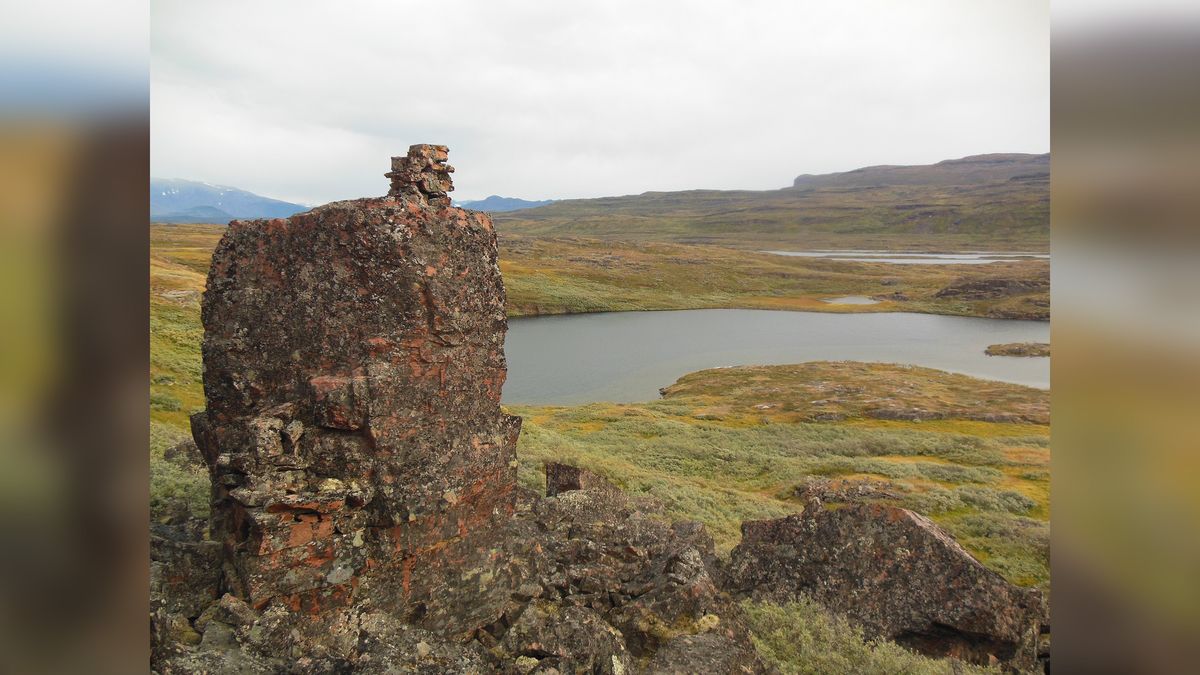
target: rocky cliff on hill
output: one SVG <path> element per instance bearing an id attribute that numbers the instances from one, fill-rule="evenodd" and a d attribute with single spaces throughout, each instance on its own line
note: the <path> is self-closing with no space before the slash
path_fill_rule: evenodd
<path id="1" fill-rule="evenodd" d="M 548 465 L 546 497 L 516 488 L 515 448 L 521 421 L 500 411 L 506 323 L 494 228 L 487 215 L 451 207 L 446 147 L 419 145 L 393 161 L 389 196 L 329 204 L 289 218 L 232 223 L 215 253 L 202 306 L 205 410 L 193 417 L 193 436 L 212 481 L 212 517 L 207 525 L 181 517 L 151 527 L 151 669 L 161 673 L 497 672 L 514 673 L 754 673 L 766 670 L 754 648 L 741 607 L 727 589 L 746 595 L 808 592 L 811 579 L 772 573 L 793 563 L 784 554 L 814 543 L 836 549 L 850 536 L 860 552 L 884 561 L 897 554 L 895 536 L 912 538 L 911 556 L 931 555 L 928 563 L 903 568 L 935 578 L 984 578 L 996 601 L 969 609 L 999 617 L 976 616 L 963 630 L 1008 630 L 1023 597 L 974 569 L 969 556 L 950 556 L 884 521 L 872 524 L 868 540 L 854 524 L 825 529 L 825 541 L 804 543 L 788 522 L 748 526 L 747 544 L 758 558 L 737 557 L 727 571 L 702 524 L 669 521 L 657 500 L 626 494 L 601 477 L 573 466 Z M 842 586 L 872 567 L 850 563 L 810 569 Z M 1010 658 L 985 635 L 981 649 L 950 652 L 975 660 Z M 744 561 L 759 559 L 758 578 Z"/>

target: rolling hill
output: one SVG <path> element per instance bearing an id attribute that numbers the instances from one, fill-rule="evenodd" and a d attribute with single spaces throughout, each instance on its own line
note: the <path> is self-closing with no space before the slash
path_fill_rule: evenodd
<path id="1" fill-rule="evenodd" d="M 818 175 L 806 174 L 797 177 L 793 182 L 793 187 L 798 189 L 824 187 L 837 188 L 912 185 L 978 185 L 1015 180 L 1028 180 L 1049 179 L 1050 154 L 1035 155 L 1023 154 L 987 154 L 942 161 L 931 165 L 915 165 L 907 166 L 885 165 L 866 167 L 845 172 Z"/>
<path id="2" fill-rule="evenodd" d="M 150 184 L 150 220 L 156 222 L 179 223 L 224 223 L 236 218 L 273 218 L 286 217 L 311 208 L 304 205 L 268 198 L 240 189 L 187 180 L 152 178 Z"/>
<path id="3" fill-rule="evenodd" d="M 792 187 L 765 191 L 696 190 L 673 192 L 648 192 L 640 195 L 559 201 L 537 209 L 497 214 L 495 219 L 501 232 L 521 235 L 712 243 L 740 247 L 837 248 L 1049 250 L 1049 155 L 996 154 L 975 156 L 920 166 L 876 166 L 843 173 L 798 176 Z"/>

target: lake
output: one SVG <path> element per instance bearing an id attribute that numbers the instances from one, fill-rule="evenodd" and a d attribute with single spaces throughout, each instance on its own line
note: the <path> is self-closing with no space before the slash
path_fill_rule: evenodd
<path id="1" fill-rule="evenodd" d="M 658 391 L 686 373 L 720 366 L 782 364 L 819 360 L 853 360 L 912 364 L 1043 388 L 1049 387 L 1050 358 L 989 357 L 983 353 L 989 344 L 1016 342 L 1049 342 L 1050 322 L 1025 321 L 903 313 L 842 314 L 761 310 L 714 309 L 673 311 L 600 313 L 510 319 L 506 345 L 509 373 L 503 392 L 504 403 L 572 405 L 597 401 L 631 402 L 659 399 Z"/>
<path id="2" fill-rule="evenodd" d="M 894 264 L 948 265 L 979 264 L 1027 259 L 1050 259 L 1050 254 L 1004 252 L 918 253 L 872 250 L 840 250 L 788 251 L 772 250 L 762 252 L 777 255 L 793 257 L 807 257 L 856 262 L 878 262 Z"/>

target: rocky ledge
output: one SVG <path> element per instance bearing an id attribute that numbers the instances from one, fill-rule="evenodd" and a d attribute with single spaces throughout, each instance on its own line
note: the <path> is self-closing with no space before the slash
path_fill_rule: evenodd
<path id="1" fill-rule="evenodd" d="M 344 672 L 695 673 L 751 673 L 764 671 L 751 644 L 740 607 L 720 587 L 721 574 L 710 537 L 698 523 L 669 523 L 655 499 L 630 497 L 597 475 L 571 467 L 569 471 L 586 484 L 556 481 L 568 468 L 553 464 L 547 468 L 550 497 L 517 491 L 513 516 L 490 534 L 495 548 L 427 593 L 431 604 L 425 615 L 398 616 L 375 596 L 362 596 L 350 605 L 311 616 L 275 601 L 258 610 L 220 587 L 213 572 L 220 569 L 208 541 L 185 544 L 162 535 L 155 537 L 154 644 L 158 672 Z"/>

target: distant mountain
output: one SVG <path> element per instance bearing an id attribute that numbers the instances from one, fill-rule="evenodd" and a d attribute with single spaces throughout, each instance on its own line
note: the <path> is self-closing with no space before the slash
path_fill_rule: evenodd
<path id="1" fill-rule="evenodd" d="M 185 222 L 224 223 L 236 218 L 278 218 L 309 210 L 307 206 L 264 197 L 240 189 L 187 180 L 152 178 L 150 182 L 150 220 L 158 222 Z"/>
<path id="2" fill-rule="evenodd" d="M 844 172 L 818 175 L 806 174 L 797 177 L 792 185 L 796 188 L 895 186 L 906 185 L 973 185 L 1017 179 L 1039 177 L 1049 178 L 1050 154 L 1039 155 L 1009 153 L 976 155 L 958 159 L 946 160 L 930 165 L 885 165 L 866 167 Z"/>
<path id="3" fill-rule="evenodd" d="M 973 156 L 922 166 L 875 166 L 842 173 L 799 176 L 789 188 L 760 191 L 693 190 L 590 199 L 562 200 L 539 208 L 498 214 L 494 218 L 502 234 L 547 237 L 579 237 L 717 244 L 742 247 L 802 250 L 813 248 L 903 248 L 927 250 L 1049 250 L 1049 155 L 999 154 Z"/>
<path id="4" fill-rule="evenodd" d="M 504 212 L 538 207 L 550 204 L 555 200 L 531 201 L 517 198 L 503 197 L 496 195 L 492 195 L 484 199 L 457 203 L 460 207 L 474 210 L 490 212 Z"/>

